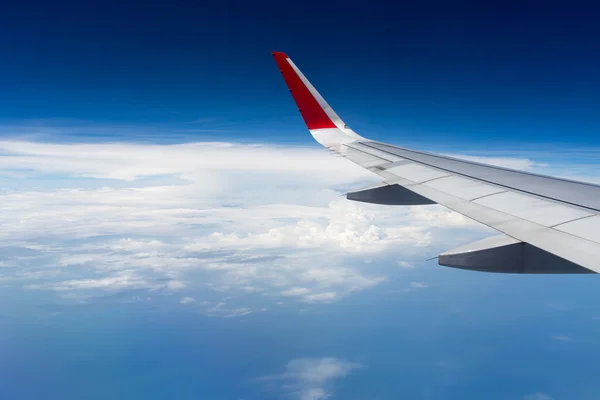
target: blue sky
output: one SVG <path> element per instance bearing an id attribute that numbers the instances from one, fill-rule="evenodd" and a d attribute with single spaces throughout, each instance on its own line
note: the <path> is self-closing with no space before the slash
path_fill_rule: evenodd
<path id="1" fill-rule="evenodd" d="M 542 5 L 537 2 L 453 2 L 404 3 L 335 2 L 292 4 L 263 0 L 250 6 L 224 0 L 197 5 L 193 2 L 117 2 L 66 2 L 28 6 L 14 4 L 6 6 L 1 19 L 4 39 L 0 45 L 4 61 L 0 67 L 3 90 L 0 99 L 0 119 L 12 122 L 70 119 L 149 128 L 171 124 L 193 137 L 204 137 L 208 130 L 222 129 L 250 140 L 295 140 L 302 127 L 270 56 L 270 51 L 286 51 L 355 130 L 376 135 L 378 139 L 416 142 L 443 141 L 516 142 L 593 144 L 600 122 L 596 109 L 600 101 L 599 56 L 595 46 L 600 32 L 592 5 Z"/>
<path id="2" fill-rule="evenodd" d="M 248 5 L 224 1 L 201 5 L 192 3 L 64 2 L 5 5 L 0 20 L 0 88 L 0 377 L 0 399 L 158 399 L 311 400 L 462 399 L 523 400 L 598 399 L 600 308 L 594 276 L 506 276 L 447 269 L 425 261 L 445 250 L 490 235 L 491 231 L 439 207 L 383 207 L 347 202 L 340 194 L 378 180 L 367 172 L 322 150 L 309 136 L 269 53 L 285 50 L 341 116 L 357 132 L 367 137 L 525 170 L 597 182 L 600 90 L 597 11 L 574 3 L 558 7 L 533 2 L 393 4 L 358 2 L 301 3 L 261 2 Z"/>

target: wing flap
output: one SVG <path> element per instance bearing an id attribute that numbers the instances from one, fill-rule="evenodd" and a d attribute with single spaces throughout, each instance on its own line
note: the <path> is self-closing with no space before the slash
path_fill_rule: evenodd
<path id="1" fill-rule="evenodd" d="M 346 199 L 354 201 L 376 204 L 389 205 L 425 205 L 434 204 L 436 203 L 402 186 L 395 184 L 388 184 L 384 182 L 346 193 Z"/>
<path id="2" fill-rule="evenodd" d="M 598 262 L 598 255 L 600 255 L 600 244 L 559 231 L 485 206 L 474 202 L 467 201 L 429 187 L 402 179 L 395 182 L 439 204 L 519 240 L 530 244 L 557 256 L 571 261 L 595 272 L 600 272 L 600 266 Z"/>
<path id="3" fill-rule="evenodd" d="M 559 257 L 513 238 L 505 235 L 500 235 L 487 238 L 443 253 L 438 256 L 438 263 L 443 266 L 462 269 L 500 273 L 556 274 L 569 273 L 593 273 L 591 271 Z"/>
<path id="4" fill-rule="evenodd" d="M 492 209 L 549 227 L 593 215 L 592 213 L 584 210 L 563 205 L 557 203 L 510 191 L 503 192 L 490 195 L 473 200 L 476 203 Z"/>
<path id="5" fill-rule="evenodd" d="M 594 215 L 595 216 L 586 217 L 555 226 L 554 229 L 576 236 L 599 243 L 600 243 L 600 216 Z"/>

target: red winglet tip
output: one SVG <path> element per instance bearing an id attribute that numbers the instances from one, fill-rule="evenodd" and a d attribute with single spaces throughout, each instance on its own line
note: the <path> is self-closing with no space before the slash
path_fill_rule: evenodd
<path id="1" fill-rule="evenodd" d="M 285 53 L 279 52 L 273 52 L 272 54 L 286 83 L 299 110 L 309 130 L 316 129 L 336 128 L 335 124 L 330 118 L 294 69 L 288 60 L 289 58 Z"/>
<path id="2" fill-rule="evenodd" d="M 289 58 L 286 53 L 280 52 L 272 52 L 272 55 L 276 58 L 285 58 L 283 59 Z"/>

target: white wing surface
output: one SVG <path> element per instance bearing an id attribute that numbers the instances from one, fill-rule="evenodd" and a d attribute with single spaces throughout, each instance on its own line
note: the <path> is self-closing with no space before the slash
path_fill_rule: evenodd
<path id="1" fill-rule="evenodd" d="M 286 54 L 277 51 L 273 56 L 310 132 L 319 143 L 381 177 L 381 184 L 348 193 L 347 198 L 351 200 L 390 205 L 439 204 L 495 229 L 503 234 L 439 254 L 438 261 L 440 265 L 480 271 L 514 273 L 600 273 L 600 186 L 512 170 L 409 149 L 366 139 L 348 128 Z"/>

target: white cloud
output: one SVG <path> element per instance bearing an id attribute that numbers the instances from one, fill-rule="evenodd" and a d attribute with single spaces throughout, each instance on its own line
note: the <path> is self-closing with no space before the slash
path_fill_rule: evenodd
<path id="1" fill-rule="evenodd" d="M 327 302 L 335 300 L 337 297 L 337 293 L 335 292 L 323 292 L 325 293 L 321 293 L 311 294 L 303 296 L 303 298 L 305 302 Z"/>
<path id="2" fill-rule="evenodd" d="M 179 302 L 184 305 L 187 304 L 195 303 L 196 301 L 196 299 L 192 297 L 188 296 L 184 296 L 186 297 L 182 297 Z"/>
<path id="3" fill-rule="evenodd" d="M 429 287 L 427 283 L 417 282 L 411 282 L 410 285 L 411 288 L 415 288 L 420 289 Z"/>
<path id="4" fill-rule="evenodd" d="M 200 310 L 206 316 L 212 317 L 216 317 L 231 318 L 240 317 L 258 312 L 264 312 L 268 310 L 267 308 L 254 309 L 247 307 L 236 307 L 229 304 L 225 301 L 220 302 L 211 304 L 211 303 L 204 301 L 197 303 L 201 306 L 205 307 Z M 226 297 L 225 300 L 230 300 L 230 297 Z"/>
<path id="5" fill-rule="evenodd" d="M 283 373 L 275 375 L 265 376 L 258 380 L 267 382 L 278 381 L 282 383 L 281 388 L 293 397 L 299 400 L 323 400 L 329 398 L 334 393 L 333 386 L 333 381 L 344 377 L 362 366 L 359 364 L 349 362 L 335 358 L 328 357 L 324 358 L 301 358 L 292 360 L 287 364 Z"/>
<path id="6" fill-rule="evenodd" d="M 125 180 L 130 181 L 143 177 L 166 175 L 176 175 L 193 180 L 200 180 L 214 184 L 205 189 L 211 190 L 218 185 L 217 178 L 222 176 L 210 177 L 222 171 L 236 171 L 245 172 L 246 177 L 254 171 L 272 172 L 277 165 L 279 178 L 286 174 L 293 176 L 299 171 L 312 173 L 311 180 L 318 182 L 327 182 L 335 184 L 356 180 L 358 176 L 366 177 L 370 174 L 357 166 L 342 167 L 343 164 L 331 162 L 332 157 L 324 151 L 316 151 L 312 148 L 286 147 L 272 147 L 262 146 L 240 145 L 229 143 L 192 143 L 168 145 L 120 144 L 60 144 L 14 141 L 0 141 L 0 151 L 12 157 L 0 157 L 0 171 L 19 170 L 24 171 L 31 170 L 47 173 L 62 173 L 79 176 Z"/>
<path id="7" fill-rule="evenodd" d="M 210 290 L 226 296 L 258 296 L 265 300 L 289 297 L 292 301 L 310 303 L 335 301 L 352 293 L 377 286 L 386 280 L 385 271 L 374 268 L 384 263 L 406 266 L 431 255 L 430 246 L 446 248 L 458 244 L 452 235 L 443 234 L 442 230 L 468 229 L 480 237 L 486 229 L 457 214 L 437 206 L 389 207 L 350 202 L 338 197 L 346 190 L 379 179 L 346 160 L 334 157 L 319 148 L 242 145 L 229 143 L 194 143 L 174 145 L 114 144 L 58 144 L 12 141 L 0 141 L 0 173 L 18 172 L 23 178 L 12 182 L 15 188 L 0 192 L 0 207 L 3 211 L 0 238 L 5 244 L 36 248 L 45 257 L 44 266 L 27 272 L 27 276 L 40 278 L 26 284 L 31 288 L 65 291 L 114 291 L 132 289 L 164 290 L 166 294 L 186 289 Z M 231 304 L 218 315 L 240 314 L 243 307 Z M 10 260 L 25 269 L 22 260 Z M 46 185 L 40 189 L 37 184 L 42 178 Z"/>
<path id="8" fill-rule="evenodd" d="M 562 341 L 564 342 L 569 341 L 572 339 L 568 336 L 564 335 L 557 335 L 552 337 L 558 341 Z"/>
<path id="9" fill-rule="evenodd" d="M 167 282 L 166 287 L 167 288 L 175 291 L 186 287 L 186 284 L 180 281 L 174 280 L 170 280 L 172 281 Z"/>
<path id="10" fill-rule="evenodd" d="M 225 314 L 224 317 L 229 318 L 233 317 L 237 317 L 247 315 L 252 313 L 253 312 L 251 309 L 247 308 L 237 308 L 239 309 L 235 309 Z"/>
<path id="11" fill-rule="evenodd" d="M 287 296 L 301 296 L 310 293 L 310 289 L 306 288 L 294 287 L 287 290 L 282 291 L 280 295 Z"/>
<path id="12" fill-rule="evenodd" d="M 416 267 L 412 264 L 408 262 L 404 261 L 398 261 L 397 264 L 399 267 L 404 268 L 414 268 Z"/>
<path id="13" fill-rule="evenodd" d="M 149 282 L 142 277 L 131 271 L 121 271 L 115 275 L 96 279 L 86 279 L 70 280 L 56 283 L 36 284 L 26 286 L 31 289 L 35 289 L 46 288 L 58 291 L 94 289 L 113 290 L 140 288 L 154 289 L 161 286 Z"/>

